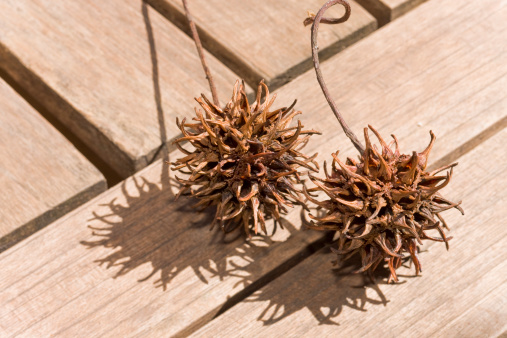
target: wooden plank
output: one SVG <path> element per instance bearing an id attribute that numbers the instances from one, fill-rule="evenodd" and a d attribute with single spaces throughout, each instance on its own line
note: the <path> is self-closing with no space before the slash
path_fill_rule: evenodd
<path id="1" fill-rule="evenodd" d="M 11 88 L 0 78 L 0 183 L 2 190 L 0 197 L 0 252 L 55 220 L 59 217 L 90 199 L 106 189 L 106 184 L 102 175 L 60 134 Z"/>
<path id="2" fill-rule="evenodd" d="M 158 161 L 118 186 L 110 189 L 102 195 L 3 253 L 0 265 L 4 270 L 0 277 L 0 336 L 61 334 L 69 337 L 82 331 L 84 326 L 90 335 L 134 335 L 164 320 L 172 322 L 166 334 L 171 335 L 206 317 L 209 320 L 230 297 L 257 280 L 285 260 L 300 253 L 310 241 L 314 241 L 320 234 L 303 235 L 287 222 L 285 231 L 278 230 L 272 239 L 257 238 L 246 244 L 243 239 L 226 238 L 230 244 L 226 244 L 219 232 L 209 232 L 209 214 L 195 213 L 189 206 L 189 201 L 183 198 L 174 203 L 174 193 L 168 184 L 167 167 Z M 94 227 L 94 231 L 106 237 L 94 236 L 88 226 Z M 31 263 L 21 269 L 19 264 L 20 260 Z M 296 224 L 297 212 L 288 220 Z M 290 247 L 283 243 L 290 236 Z"/>
<path id="3" fill-rule="evenodd" d="M 33 97 L 88 145 L 115 170 L 125 177 L 145 166 L 153 160 L 164 140 L 174 138 L 179 132 L 174 123 L 175 117 L 190 116 L 193 112 L 194 98 L 202 93 L 209 93 L 208 85 L 201 67 L 193 41 L 176 27 L 140 0 L 125 1 L 117 0 L 105 1 L 95 0 L 86 2 L 41 0 L 7 0 L 0 3 L 0 46 L 0 66 Z M 213 72 L 222 101 L 229 99 L 237 76 L 206 52 L 209 65 Z"/>
<path id="4" fill-rule="evenodd" d="M 263 78 L 272 89 L 279 87 L 312 67 L 309 27 L 304 27 L 302 23 L 309 11 L 317 12 L 324 2 L 320 0 L 294 0 L 289 3 L 267 0 L 198 0 L 189 2 L 190 9 L 201 32 L 204 45 L 210 51 L 254 87 Z M 366 10 L 351 0 L 352 14 L 348 22 L 329 30 L 323 29 L 319 45 L 323 58 L 329 57 L 367 35 L 376 29 L 376 21 Z M 181 0 L 148 0 L 150 4 L 185 31 L 189 32 Z M 344 9 L 336 7 L 329 11 L 329 15 L 338 17 L 342 15 Z"/>
<path id="5" fill-rule="evenodd" d="M 168 335 L 196 326 L 211 318 L 227 300 L 228 296 L 233 296 L 246 285 L 256 281 L 277 265 L 294 256 L 307 244 L 319 238 L 316 232 L 295 232 L 298 220 L 296 211 L 288 218 L 295 225 L 287 232 L 279 232 L 272 242 L 258 239 L 250 245 L 237 241 L 227 245 L 204 229 L 207 224 L 205 215 L 196 215 L 190 212 L 184 199 L 174 204 L 172 190 L 160 182 L 168 182 L 167 171 L 160 162 L 137 174 L 137 182 L 131 178 L 122 186 L 114 188 L 5 253 L 0 260 L 0 266 L 5 272 L 0 281 L 1 322 L 4 335 L 22 333 L 28 335 L 34 333 L 71 335 L 80 331 L 84 327 L 98 335 L 121 335 L 143 333 L 150 334 L 152 326 Z M 98 228 L 111 228 L 104 239 L 92 235 L 86 225 Z M 31 262 L 30 269 L 19 269 L 15 262 L 21 258 Z M 110 269 L 99 267 L 99 263 L 110 265 Z M 77 241 L 91 244 L 76 246 Z M 139 282 L 152 274 L 148 281 Z"/>
<path id="6" fill-rule="evenodd" d="M 406 13 L 427 0 L 357 0 L 357 2 L 371 13 L 378 21 L 379 26 L 382 26 Z"/>
<path id="7" fill-rule="evenodd" d="M 475 333 L 478 335 L 491 337 L 498 336 L 501 332 L 507 328 L 506 322 L 507 314 L 507 279 L 505 275 L 507 264 L 502 263 L 479 278 L 477 282 L 472 281 L 470 286 L 466 287 L 460 292 L 455 295 L 451 300 L 440 306 L 437 311 L 444 314 L 445 320 L 440 319 L 436 326 L 434 321 L 429 318 L 424 318 L 424 322 L 428 323 L 428 327 L 432 329 L 435 335 L 447 337 L 461 337 Z M 416 326 L 413 330 L 409 329 L 404 331 L 412 334 L 418 334 L 422 331 Z M 491 259 L 483 256 L 483 259 Z"/>
<path id="8" fill-rule="evenodd" d="M 409 153 L 414 149 L 421 149 L 426 141 L 421 140 L 430 129 L 434 131 L 438 140 L 432 151 L 434 158 L 439 158 L 455 149 L 457 145 L 480 136 L 483 131 L 506 117 L 504 89 L 507 83 L 507 64 L 505 60 L 507 53 L 507 39 L 504 33 L 506 11 L 505 2 L 489 0 L 481 3 L 481 14 L 470 15 L 475 2 L 464 1 L 458 6 L 450 1 L 442 1 L 439 5 L 431 1 L 422 5 L 402 18 L 320 65 L 328 86 L 350 127 L 360 136 L 367 120 L 384 135 L 395 134 L 401 141 L 401 149 Z M 323 96 L 318 93 L 318 85 L 313 72 L 307 72 L 278 92 L 278 100 L 285 101 L 298 97 L 298 108 L 305 114 L 316 114 L 319 121 L 318 127 L 324 134 L 315 142 L 327 142 L 341 132 Z M 338 140 L 334 149 L 340 149 L 343 157 L 356 154 L 344 136 Z M 329 159 L 331 149 L 319 158 Z"/>
<path id="9" fill-rule="evenodd" d="M 187 201 L 172 202 L 173 193 L 168 186 L 167 169 L 158 162 L 137 175 L 137 183 L 142 184 L 141 177 L 147 181 L 140 192 L 132 178 L 125 185 L 114 188 L 0 256 L 0 269 L 6 272 L 0 278 L 0 327 L 4 334 L 60 334 L 71 336 L 85 328 L 93 335 L 125 336 L 142 334 L 151 336 L 189 333 L 204 324 L 241 291 L 244 285 L 250 285 L 305 251 L 305 246 L 323 238 L 321 233 L 296 231 L 300 227 L 299 210 L 294 210 L 287 218 L 293 225 L 270 240 L 256 239 L 257 246 L 239 241 L 225 245 L 214 235 L 199 227 L 209 224 L 204 215 L 195 215 L 186 209 Z M 502 58 L 503 35 L 502 4 L 494 0 L 485 0 L 478 5 L 470 0 L 457 4 L 451 0 L 444 0 L 429 6 L 424 6 L 334 57 L 322 65 L 324 74 L 341 74 L 328 80 L 331 92 L 338 94 L 338 101 L 354 130 L 360 130 L 368 123 L 378 127 L 383 134 L 396 133 L 400 138 L 402 150 L 423 149 L 429 140 L 428 130 L 433 129 L 438 138 L 430 160 L 436 161 L 466 144 L 472 144 L 490 136 L 489 131 L 499 122 L 506 123 L 505 63 Z M 312 71 L 279 90 L 275 105 L 284 106 L 298 98 L 297 108 L 304 111 L 302 119 L 306 127 L 322 130 L 325 135 L 311 139 L 307 153 L 320 152 L 319 162 L 329 158 L 332 151 L 341 149 L 343 156 L 353 154 L 352 147 L 339 130 L 315 81 Z M 87 228 L 87 224 L 99 228 L 112 227 L 103 242 Z M 22 260 L 31 262 L 29 269 L 20 269 L 16 262 Z M 99 242 L 90 249 L 75 242 Z M 481 11 L 470 12 L 470 5 L 480 6 Z M 166 290 L 155 288 L 152 282 L 165 286 Z"/>
<path id="10" fill-rule="evenodd" d="M 349 273 L 355 267 L 333 270 L 331 262 L 335 257 L 325 248 L 214 320 L 193 335 L 194 337 L 229 336 L 375 336 L 379 337 L 408 336 L 426 337 L 431 336 L 450 337 L 471 336 L 492 336 L 500 334 L 507 326 L 507 312 L 505 290 L 507 283 L 507 252 L 504 248 L 503 240 L 507 239 L 507 217 L 502 207 L 507 201 L 505 192 L 507 157 L 497 155 L 503 152 L 503 142 L 507 137 L 507 128 L 497 134 L 460 159 L 461 170 L 455 177 L 452 187 L 448 187 L 445 193 L 453 199 L 463 197 L 466 219 L 455 213 L 446 215 L 452 227 L 453 238 L 450 251 L 446 252 L 444 245 L 432 244 L 421 254 L 424 270 L 421 278 L 404 277 L 402 284 L 395 285 L 389 284 L 365 285 L 362 276 Z M 484 158 L 495 159 L 490 163 L 484 162 Z M 408 267 L 405 274 L 414 275 Z"/>

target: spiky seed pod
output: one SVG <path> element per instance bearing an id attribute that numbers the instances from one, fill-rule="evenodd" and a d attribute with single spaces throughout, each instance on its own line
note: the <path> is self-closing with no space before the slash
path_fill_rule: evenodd
<path id="1" fill-rule="evenodd" d="M 393 140 L 389 146 L 374 128 L 369 127 L 381 143 L 381 152 L 369 141 L 368 128 L 364 129 L 366 148 L 358 161 L 348 158 L 345 164 L 338 157 L 338 152 L 332 155 L 333 159 L 331 174 L 325 169 L 325 179 L 309 176 L 316 188 L 305 190 L 307 198 L 327 211 L 323 217 L 310 216 L 315 220 L 310 227 L 319 230 L 333 230 L 337 232 L 337 247 L 333 251 L 348 258 L 359 252 L 362 259 L 362 268 L 356 272 L 368 271 L 372 273 L 381 262 L 386 261 L 390 270 L 389 282 L 397 280 L 396 269 L 400 267 L 404 258 L 403 253 L 409 253 L 408 258 L 414 262 L 416 274 L 422 271 L 418 255 L 418 245 L 425 239 L 444 242 L 448 249 L 448 241 L 453 237 L 445 237 L 444 228 L 448 229 L 447 225 L 440 213 L 451 208 L 456 208 L 463 212 L 458 203 L 454 203 L 442 197 L 438 191 L 449 183 L 455 163 L 430 172 L 425 171 L 429 154 L 435 140 L 435 135 L 431 132 L 431 142 L 422 153 L 413 152 L 411 156 L 400 154 L 396 137 L 392 134 Z M 330 198 L 324 201 L 317 200 L 310 194 L 317 191 L 322 191 Z M 441 238 L 428 235 L 428 230 L 437 230 Z M 446 169 L 451 169 L 444 175 L 436 175 Z"/>
<path id="2" fill-rule="evenodd" d="M 255 103 L 250 106 L 243 83 L 236 81 L 231 101 L 222 109 L 212 103 L 203 95 L 196 99 L 203 111 L 196 109 L 196 115 L 193 119 L 194 123 L 176 122 L 184 136 L 173 142 L 187 155 L 172 163 L 174 170 L 179 170 L 191 176 L 184 179 L 177 177 L 182 186 L 178 194 L 189 194 L 201 200 L 195 206 L 205 208 L 212 205 L 217 207 L 215 218 L 212 226 L 218 222 L 224 231 L 229 232 L 243 224 L 246 234 L 252 228 L 257 234 L 259 225 L 266 234 L 266 220 L 271 217 L 279 221 L 282 214 L 287 212 L 287 207 L 292 207 L 296 204 L 304 206 L 304 195 L 294 185 L 301 182 L 301 169 L 305 168 L 312 171 L 318 171 L 318 165 L 314 160 L 317 154 L 308 156 L 300 152 L 312 134 L 321 134 L 313 130 L 304 130 L 300 120 L 296 126 L 289 127 L 294 117 L 302 112 L 293 110 L 296 100 L 291 106 L 270 111 L 276 95 L 270 99 L 268 88 L 262 81 L 259 85 Z M 193 152 L 184 149 L 181 144 L 187 140 L 194 148 Z M 265 92 L 265 99 L 261 104 L 261 99 L 263 88 Z"/>

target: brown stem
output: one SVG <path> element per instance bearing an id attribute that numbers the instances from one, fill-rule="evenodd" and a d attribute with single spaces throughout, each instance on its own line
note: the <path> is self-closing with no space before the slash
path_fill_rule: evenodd
<path id="1" fill-rule="evenodd" d="M 210 71 L 206 63 L 205 57 L 200 39 L 194 22 L 189 10 L 188 5 L 186 0 L 182 0 L 186 15 L 191 31 L 203 69 L 206 75 L 210 88 L 213 100 L 213 102 L 216 106 L 220 105 L 217 94 L 215 85 Z"/>
<path id="2" fill-rule="evenodd" d="M 356 136 L 346 123 L 330 94 L 323 78 L 319 63 L 317 39 L 319 23 L 335 24 L 345 22 L 350 17 L 351 9 L 349 3 L 345 0 L 330 0 L 323 5 L 314 18 L 311 17 L 305 20 L 305 25 L 307 25 L 313 20 L 311 31 L 312 57 L 317 78 L 326 99 L 328 103 L 338 120 L 344 132 L 362 156 L 364 152 L 364 147 Z M 341 18 L 335 19 L 323 18 L 325 11 L 335 4 L 340 4 L 345 7 L 346 13 Z"/>

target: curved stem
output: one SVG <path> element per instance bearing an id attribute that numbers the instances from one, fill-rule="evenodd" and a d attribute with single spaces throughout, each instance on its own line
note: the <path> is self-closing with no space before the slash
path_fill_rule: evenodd
<path id="1" fill-rule="evenodd" d="M 209 84 L 213 100 L 213 102 L 216 106 L 220 105 L 217 94 L 215 85 L 210 71 L 206 63 L 205 57 L 200 39 L 194 22 L 189 10 L 188 5 L 186 0 L 182 0 L 188 22 L 191 30 L 192 36 L 196 46 L 202 66 Z"/>
<path id="2" fill-rule="evenodd" d="M 342 23 L 348 20 L 350 16 L 351 12 L 351 8 L 347 1 L 344 1 L 344 3 L 339 3 L 342 4 L 345 8 L 346 12 L 345 13 L 342 17 L 338 18 L 333 18 L 323 17 L 322 16 L 318 23 L 331 24 L 335 24 Z M 313 23 L 316 15 L 310 12 L 309 13 L 308 12 L 309 16 L 303 21 L 304 26 L 307 26 Z M 335 4 L 331 4 L 328 8 L 332 6 Z"/>
<path id="3" fill-rule="evenodd" d="M 353 132 L 348 126 L 345 121 L 332 98 L 326 85 L 321 72 L 318 54 L 318 46 L 317 42 L 319 23 L 321 22 L 331 24 L 335 24 L 345 22 L 350 17 L 351 9 L 349 3 L 345 0 L 330 0 L 323 5 L 314 18 L 309 18 L 305 21 L 305 25 L 309 24 L 310 20 L 313 20 L 311 31 L 312 57 L 317 78 L 326 99 L 333 112 L 337 118 L 344 132 L 362 156 L 364 152 L 364 147 L 362 144 Z M 324 12 L 335 4 L 339 4 L 345 7 L 346 13 L 341 18 L 335 19 L 323 18 Z"/>

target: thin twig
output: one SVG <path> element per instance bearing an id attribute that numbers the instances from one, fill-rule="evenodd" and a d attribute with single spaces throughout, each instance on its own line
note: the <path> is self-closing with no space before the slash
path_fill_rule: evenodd
<path id="1" fill-rule="evenodd" d="M 346 12 L 342 17 L 338 18 L 334 18 L 322 17 L 319 22 L 321 23 L 328 24 L 335 24 L 342 23 L 348 20 L 350 16 L 351 12 L 351 7 L 350 7 L 347 2 L 347 5 L 343 4 L 345 8 Z M 308 12 L 309 16 L 305 19 L 303 23 L 305 27 L 313 23 L 316 15 L 314 13 Z"/>
<path id="2" fill-rule="evenodd" d="M 213 102 L 216 106 L 220 105 L 217 94 L 215 85 L 210 71 L 206 63 L 205 57 L 200 39 L 194 22 L 189 10 L 188 5 L 186 0 L 182 0 L 186 15 L 191 31 L 200 59 L 202 66 L 209 84 L 213 100 Z"/>
<path id="3" fill-rule="evenodd" d="M 338 120 L 344 132 L 362 156 L 364 152 L 364 147 L 356 136 L 346 123 L 330 94 L 328 89 L 324 81 L 320 67 L 318 52 L 318 47 L 317 40 L 319 23 L 335 24 L 345 22 L 350 17 L 351 9 L 349 3 L 345 0 L 330 0 L 324 4 L 322 8 L 318 12 L 315 17 L 311 16 L 305 20 L 304 24 L 308 25 L 313 19 L 313 23 L 311 33 L 312 57 L 317 78 L 326 99 L 331 108 Z M 339 4 L 345 7 L 346 13 L 341 18 L 335 19 L 323 18 L 325 11 L 335 4 Z"/>

